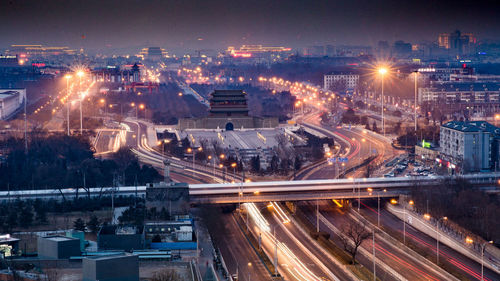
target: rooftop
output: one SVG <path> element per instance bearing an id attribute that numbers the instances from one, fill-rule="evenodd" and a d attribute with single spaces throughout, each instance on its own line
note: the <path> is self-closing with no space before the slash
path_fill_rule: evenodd
<path id="1" fill-rule="evenodd" d="M 455 91 L 500 91 L 500 83 L 490 82 L 441 82 L 437 83 L 432 83 L 431 87 L 437 91 L 442 91 L 446 92 Z"/>
<path id="2" fill-rule="evenodd" d="M 473 132 L 486 131 L 491 133 L 492 134 L 500 136 L 500 128 L 497 127 L 485 121 L 451 121 L 446 123 L 442 126 L 447 128 L 463 132 Z"/>
<path id="3" fill-rule="evenodd" d="M 45 239 L 53 241 L 58 242 L 66 241 L 75 240 L 76 238 L 60 236 L 47 236 L 49 237 L 44 237 Z"/>
<path id="4" fill-rule="evenodd" d="M 117 253 L 119 254 L 101 255 L 93 256 L 89 256 L 85 257 L 85 259 L 98 260 L 107 260 L 112 259 L 128 257 L 133 256 L 135 255 L 124 253 Z"/>

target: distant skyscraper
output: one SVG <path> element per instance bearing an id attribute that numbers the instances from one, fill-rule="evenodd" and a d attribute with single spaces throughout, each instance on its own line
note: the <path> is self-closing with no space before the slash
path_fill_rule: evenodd
<path id="1" fill-rule="evenodd" d="M 458 30 L 451 33 L 441 33 L 438 38 L 438 45 L 442 48 L 451 50 L 457 54 L 461 54 L 473 52 L 477 41 L 476 37 L 471 33 L 462 33 Z"/>
<path id="2" fill-rule="evenodd" d="M 449 41 L 450 35 L 449 33 L 440 33 L 438 39 L 438 43 L 439 47 L 447 49 L 450 49 L 450 45 Z"/>

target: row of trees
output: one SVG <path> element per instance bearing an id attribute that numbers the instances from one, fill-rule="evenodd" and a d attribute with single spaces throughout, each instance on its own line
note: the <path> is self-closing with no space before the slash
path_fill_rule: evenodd
<path id="1" fill-rule="evenodd" d="M 61 134 L 50 134 L 44 132 L 40 133 L 33 133 L 26 154 L 22 140 L 12 138 L 5 141 L 0 144 L 8 152 L 5 162 L 0 163 L 0 190 L 56 188 L 85 188 L 103 186 L 110 186 L 117 184 L 132 185 L 136 183 L 143 184 L 160 179 L 160 175 L 152 167 L 145 165 L 140 165 L 136 156 L 126 147 L 111 155 L 111 159 L 103 160 L 94 158 L 91 146 L 86 138 L 78 136 L 68 136 Z"/>
<path id="2" fill-rule="evenodd" d="M 453 181 L 445 181 L 440 184 L 433 187 L 425 187 L 415 186 L 412 191 L 412 198 L 414 199 L 416 211 L 422 213 L 429 213 L 433 217 L 440 217 L 447 216 L 451 221 L 455 222 L 462 227 L 488 240 L 498 241 L 500 238 L 500 226 L 498 223 L 498 215 L 500 212 L 500 199 L 496 196 L 487 194 L 478 188 L 474 187 L 464 180 L 460 180 Z M 470 233 L 460 233 L 467 236 Z M 456 229 L 459 232 L 463 231 Z"/>
<path id="3" fill-rule="evenodd" d="M 110 208 L 112 204 L 112 200 L 109 194 L 98 197 L 79 197 L 78 199 L 57 201 L 53 199 L 49 200 L 14 200 L 0 203 L 0 232 L 8 233 L 17 228 L 25 229 L 35 225 L 44 225 L 49 224 L 49 214 L 62 214 L 70 212 L 90 212 Z M 115 207 L 130 206 L 142 201 L 141 199 L 130 197 L 125 197 L 119 196 L 114 198 L 113 203 Z M 87 223 L 87 225 L 92 231 L 91 224 Z"/>

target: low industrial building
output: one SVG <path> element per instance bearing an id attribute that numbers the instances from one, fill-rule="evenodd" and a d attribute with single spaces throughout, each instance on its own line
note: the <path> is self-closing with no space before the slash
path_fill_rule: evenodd
<path id="1" fill-rule="evenodd" d="M 38 257 L 41 259 L 67 259 L 73 256 L 81 256 L 80 245 L 80 240 L 75 238 L 70 237 L 58 236 L 51 236 L 43 237 L 39 236 L 37 240 L 37 245 Z"/>
<path id="2" fill-rule="evenodd" d="M 83 258 L 82 263 L 83 281 L 139 281 L 139 259 L 137 255 L 125 254 L 116 254 L 118 255 L 95 256 Z"/>
<path id="3" fill-rule="evenodd" d="M 98 248 L 101 250 L 122 250 L 129 251 L 133 250 L 144 249 L 145 245 L 144 241 L 144 237 L 142 229 L 134 226 L 122 226 L 110 225 L 108 226 L 103 226 L 99 231 L 97 240 L 98 244 Z"/>

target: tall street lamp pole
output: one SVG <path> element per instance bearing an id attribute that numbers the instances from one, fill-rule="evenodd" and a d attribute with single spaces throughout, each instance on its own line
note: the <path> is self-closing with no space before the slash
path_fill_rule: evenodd
<path id="1" fill-rule="evenodd" d="M 378 71 L 381 76 L 381 103 L 382 107 L 381 110 L 382 126 L 383 134 L 385 137 L 385 129 L 384 110 L 384 77 L 387 72 L 387 69 L 385 68 L 379 68 L 379 70 Z"/>
<path id="2" fill-rule="evenodd" d="M 83 117 L 82 110 L 83 94 L 81 88 L 82 78 L 84 74 L 83 71 L 79 71 L 78 70 L 77 75 L 79 78 L 79 83 L 80 101 L 80 134 L 83 135 Z"/>
<path id="3" fill-rule="evenodd" d="M 484 279 L 484 255 L 485 249 L 488 244 L 492 244 L 493 242 L 494 241 L 490 241 L 483 243 L 481 246 L 481 279 L 479 280 L 483 281 Z"/>
<path id="4" fill-rule="evenodd" d="M 443 217 L 439 219 L 438 219 L 436 223 L 436 232 L 437 248 L 436 246 L 437 252 L 437 263 L 435 264 L 439 265 L 439 234 L 438 230 L 439 222 L 442 220 L 447 220 L 447 217 Z"/>
<path id="5" fill-rule="evenodd" d="M 418 88 L 417 84 L 418 78 L 418 70 L 416 70 L 415 72 L 414 70 L 415 76 L 415 81 L 414 98 L 414 125 L 415 133 L 417 130 L 417 94 Z"/>
<path id="6" fill-rule="evenodd" d="M 65 75 L 67 92 L 67 100 L 66 98 L 67 106 L 67 134 L 69 137 L 70 133 L 70 120 L 69 118 L 70 114 L 70 110 L 69 93 L 70 95 L 69 88 L 69 80 L 73 77 L 70 75 Z"/>

